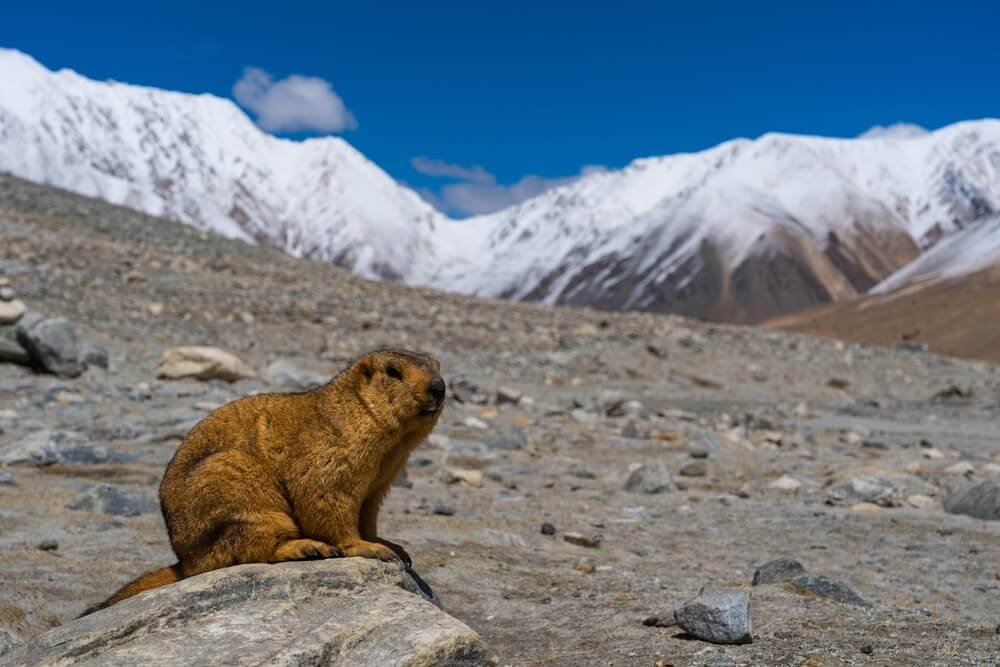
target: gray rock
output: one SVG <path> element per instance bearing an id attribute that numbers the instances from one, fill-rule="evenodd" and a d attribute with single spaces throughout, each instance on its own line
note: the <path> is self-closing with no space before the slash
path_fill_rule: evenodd
<path id="1" fill-rule="evenodd" d="M 18 640 L 9 632 L 5 630 L 0 630 L 0 657 L 12 651 L 19 645 Z"/>
<path id="2" fill-rule="evenodd" d="M 263 378 L 268 383 L 289 389 L 301 391 L 306 391 L 325 384 L 329 381 L 329 377 L 304 369 L 287 359 L 280 359 L 271 363 L 264 371 Z"/>
<path id="3" fill-rule="evenodd" d="M 72 431 L 65 431 L 53 429 L 32 432 L 12 442 L 0 450 L 0 463 L 11 465 L 23 465 L 44 466 L 58 463 L 69 464 L 99 464 L 127 462 L 133 460 L 134 456 L 110 448 L 95 444 L 82 434 Z"/>
<path id="4" fill-rule="evenodd" d="M 16 297 L 16 293 L 14 289 L 8 285 L 3 285 L 5 286 L 0 286 L 0 301 L 8 302 L 13 301 Z"/>
<path id="5" fill-rule="evenodd" d="M 35 364 L 47 371 L 63 377 L 76 377 L 82 373 L 83 367 L 80 361 L 78 340 L 75 329 L 71 323 L 64 318 L 45 318 L 35 313 L 30 312 L 20 319 L 15 330 L 18 342 L 28 353 Z"/>
<path id="6" fill-rule="evenodd" d="M 758 567 L 755 572 L 752 583 L 754 586 L 763 585 L 789 580 L 799 576 L 805 574 L 805 569 L 799 561 L 792 559 L 776 559 L 768 562 Z"/>
<path id="7" fill-rule="evenodd" d="M 406 665 L 463 667 L 488 664 L 490 655 L 475 632 L 434 605 L 422 591 L 417 581 L 400 566 L 368 559 L 348 558 L 274 565 L 254 564 L 220 569 L 153 590 L 63 625 L 29 641 L 12 653 L 13 664 L 144 665 L 172 666 L 238 664 L 301 665 Z"/>
<path id="8" fill-rule="evenodd" d="M 0 485 L 5 486 L 16 486 L 16 481 L 13 475 L 9 472 L 0 468 Z"/>
<path id="9" fill-rule="evenodd" d="M 794 590 L 843 603 L 866 608 L 874 607 L 873 603 L 855 592 L 849 584 L 841 580 L 819 575 L 803 575 L 792 580 L 788 583 Z"/>
<path id="10" fill-rule="evenodd" d="M 157 513 L 160 506 L 149 490 L 142 490 L 130 491 L 117 486 L 105 484 L 93 487 L 74 498 L 65 505 L 67 509 L 76 510 L 96 511 L 115 516 L 137 516 L 143 514 Z"/>
<path id="11" fill-rule="evenodd" d="M 626 491 L 639 493 L 654 494 L 677 489 L 672 474 L 663 462 L 654 462 L 640 465 L 629 470 L 624 486 Z"/>
<path id="12" fill-rule="evenodd" d="M 521 428 L 517 427 L 513 427 L 498 434 L 485 438 L 483 442 L 489 449 L 498 450 L 514 450 L 523 448 L 527 442 L 527 437 L 525 431 Z"/>
<path id="13" fill-rule="evenodd" d="M 31 358 L 27 351 L 16 341 L 6 338 L 0 338 L 0 362 L 14 363 L 21 365 L 31 365 Z"/>
<path id="14" fill-rule="evenodd" d="M 948 513 L 965 515 L 979 519 L 995 521 L 1000 519 L 1000 479 L 987 479 L 966 486 L 949 495 L 944 502 L 944 508 Z"/>
<path id="15" fill-rule="evenodd" d="M 456 376 L 449 379 L 448 384 L 450 395 L 459 403 L 482 405 L 486 404 L 489 400 L 485 393 L 482 392 L 479 387 L 466 377 L 462 376 Z"/>
<path id="16" fill-rule="evenodd" d="M 26 312 L 27 308 L 23 302 L 15 299 L 9 300 L 0 298 L 0 325 L 13 324 L 17 322 Z"/>
<path id="17" fill-rule="evenodd" d="M 80 360 L 87 366 L 107 369 L 109 366 L 109 352 L 102 346 L 93 342 L 86 342 L 81 345 L 80 352 Z"/>
<path id="18" fill-rule="evenodd" d="M 522 392 L 507 386 L 502 386 L 497 389 L 496 398 L 496 405 L 511 404 L 517 405 L 523 396 Z"/>
<path id="19" fill-rule="evenodd" d="M 752 642 L 749 608 L 750 596 L 746 591 L 725 591 L 703 592 L 674 611 L 674 615 L 679 626 L 690 635 L 705 641 L 722 644 L 740 644 Z"/>
<path id="20" fill-rule="evenodd" d="M 868 475 L 854 477 L 831 487 L 828 495 L 833 501 L 848 503 L 866 502 L 875 504 L 885 507 L 896 507 L 901 505 L 906 496 L 909 485 L 903 480 L 895 480 Z M 920 487 L 927 486 L 920 481 Z"/>

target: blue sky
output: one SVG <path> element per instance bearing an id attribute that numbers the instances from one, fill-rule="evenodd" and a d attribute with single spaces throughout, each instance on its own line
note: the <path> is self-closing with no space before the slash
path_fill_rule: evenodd
<path id="1" fill-rule="evenodd" d="M 906 121 L 933 128 L 960 120 L 1000 115 L 1000 3 L 710 2 L 606 3 L 592 9 L 585 3 L 543 3 L 525 3 L 241 3 L 223 7 L 211 2 L 125 3 L 86 2 L 6 3 L 0 23 L 0 45 L 21 49 L 51 68 L 69 67 L 91 77 L 232 97 L 235 83 L 243 78 L 244 102 L 262 114 L 257 121 L 280 134 L 311 134 L 282 128 L 309 125 L 342 135 L 396 178 L 422 190 L 452 213 L 465 214 L 505 204 L 596 166 L 619 167 L 638 157 L 702 149 L 737 136 L 754 137 L 769 131 L 854 136 L 874 125 Z M 288 117 L 283 94 L 306 100 Z"/>

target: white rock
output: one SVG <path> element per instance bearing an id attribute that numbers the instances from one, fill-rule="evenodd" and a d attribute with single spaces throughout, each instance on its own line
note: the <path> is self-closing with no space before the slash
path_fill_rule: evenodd
<path id="1" fill-rule="evenodd" d="M 252 370 L 234 355 L 214 347 L 202 346 L 181 346 L 167 349 L 159 360 L 158 377 L 169 379 L 194 378 L 201 380 L 219 379 L 231 382 L 254 375 Z"/>
<path id="2" fill-rule="evenodd" d="M 15 299 L 10 301 L 0 301 L 0 325 L 8 325 L 16 323 L 24 314 L 27 309 L 24 303 L 19 300 Z"/>
<path id="3" fill-rule="evenodd" d="M 768 486 L 770 488 L 785 492 L 796 492 L 800 490 L 803 483 L 787 474 L 771 482 Z"/>

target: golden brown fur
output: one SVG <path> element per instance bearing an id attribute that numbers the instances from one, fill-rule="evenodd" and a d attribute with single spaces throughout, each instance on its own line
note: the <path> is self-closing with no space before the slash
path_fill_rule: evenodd
<path id="1" fill-rule="evenodd" d="M 178 564 L 143 575 L 94 609 L 102 608 L 143 591 L 204 572 L 241 563 L 270 563 L 298 559 L 350 556 L 410 561 L 401 546 L 377 536 L 377 515 L 382 502 L 413 449 L 430 434 L 440 414 L 445 390 L 436 359 L 400 350 L 381 350 L 361 357 L 328 384 L 308 392 L 289 394 L 263 394 L 240 399 L 217 409 L 193 428 L 170 461 L 160 487 L 161 506 Z"/>

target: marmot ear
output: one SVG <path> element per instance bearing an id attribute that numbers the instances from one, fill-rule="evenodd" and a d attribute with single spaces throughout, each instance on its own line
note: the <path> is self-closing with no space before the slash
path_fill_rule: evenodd
<path id="1" fill-rule="evenodd" d="M 374 375 L 374 368 L 370 360 L 364 359 L 359 362 L 357 371 L 359 379 L 362 379 L 366 382 L 370 381 Z"/>

